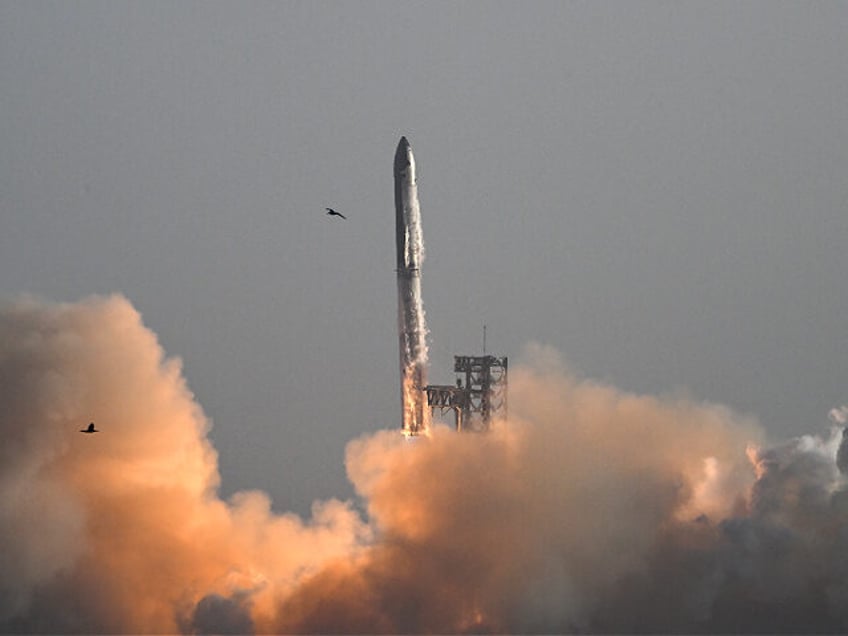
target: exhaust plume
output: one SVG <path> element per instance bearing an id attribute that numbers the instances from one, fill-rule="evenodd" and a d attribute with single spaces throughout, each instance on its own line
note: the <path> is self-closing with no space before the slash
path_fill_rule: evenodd
<path id="1" fill-rule="evenodd" d="M 178 359 L 168 358 L 127 300 L 116 296 L 60 305 L 25 300 L 0 307 L 0 420 L 4 442 L 0 450 L 0 627 L 5 632 L 222 633 L 615 632 L 844 632 L 848 624 L 848 498 L 836 461 L 843 440 L 838 427 L 825 437 L 806 436 L 769 448 L 756 421 L 684 396 L 655 397 L 630 394 L 571 374 L 549 349 L 530 347 L 525 365 L 511 368 L 510 420 L 486 435 L 458 434 L 440 425 L 411 445 L 393 430 L 365 435 L 347 445 L 346 465 L 365 514 L 358 513 L 351 502 L 315 502 L 311 519 L 271 512 L 267 495 L 246 491 L 225 502 L 218 497 L 217 457 L 207 437 L 210 424 L 185 384 Z M 80 435 L 80 424 L 94 419 L 101 434 Z"/>

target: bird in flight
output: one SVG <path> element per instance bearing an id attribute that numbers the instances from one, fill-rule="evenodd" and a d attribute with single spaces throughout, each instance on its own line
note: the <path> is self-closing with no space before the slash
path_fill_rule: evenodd
<path id="1" fill-rule="evenodd" d="M 80 432 L 85 433 L 93 433 L 100 432 L 95 427 L 95 423 L 91 422 L 86 429 L 80 429 Z"/>
<path id="2" fill-rule="evenodd" d="M 346 216 L 343 215 L 343 214 L 336 211 L 331 208 L 325 208 L 327 211 L 326 215 L 337 216 L 338 216 L 346 220 Z"/>

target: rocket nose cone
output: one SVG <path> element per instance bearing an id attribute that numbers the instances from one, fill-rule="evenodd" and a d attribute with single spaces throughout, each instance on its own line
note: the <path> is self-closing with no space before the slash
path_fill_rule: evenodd
<path id="1" fill-rule="evenodd" d="M 402 136 L 398 144 L 394 160 L 394 164 L 395 172 L 404 169 L 410 163 L 411 147 L 406 137 Z"/>

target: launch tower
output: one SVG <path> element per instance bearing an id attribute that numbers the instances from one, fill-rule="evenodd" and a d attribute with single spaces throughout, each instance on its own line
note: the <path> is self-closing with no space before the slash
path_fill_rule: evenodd
<path id="1" fill-rule="evenodd" d="M 495 416 L 507 418 L 507 396 L 508 358 L 489 355 L 481 356 L 454 356 L 454 370 L 457 375 L 456 386 L 448 385 L 429 385 L 425 387 L 428 405 L 434 412 L 438 409 L 443 415 L 445 411 L 453 411 L 457 431 L 487 432 Z"/>

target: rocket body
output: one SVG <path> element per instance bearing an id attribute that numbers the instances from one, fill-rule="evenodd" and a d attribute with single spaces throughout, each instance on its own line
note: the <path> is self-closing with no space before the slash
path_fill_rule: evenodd
<path id="1" fill-rule="evenodd" d="M 421 295 L 420 267 L 424 257 L 424 249 L 416 182 L 415 163 L 411 148 L 406 138 L 402 137 L 398 145 L 394 160 L 398 302 L 398 321 L 402 417 L 402 432 L 407 435 L 418 435 L 428 430 L 429 416 L 424 391 L 428 353 L 426 341 L 427 331 Z"/>

